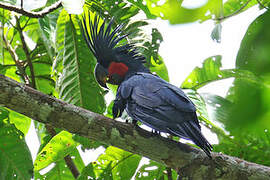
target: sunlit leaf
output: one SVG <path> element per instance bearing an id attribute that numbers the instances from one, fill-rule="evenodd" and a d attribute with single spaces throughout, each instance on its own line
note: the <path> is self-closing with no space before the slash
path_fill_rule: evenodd
<path id="1" fill-rule="evenodd" d="M 203 63 L 203 64 L 202 68 L 196 67 L 191 73 L 185 80 L 180 87 L 186 89 L 184 88 L 192 89 L 196 90 L 212 82 L 228 78 L 233 77 L 243 78 L 253 82 L 261 82 L 260 78 L 256 76 L 252 73 L 246 70 L 234 69 L 221 69 L 222 66 L 221 61 L 221 56 L 214 56 L 207 58 Z"/>
<path id="2" fill-rule="evenodd" d="M 44 172 L 42 171 L 35 171 L 35 180 L 57 180 L 61 179 L 66 180 L 74 180 L 74 176 L 72 174 L 70 170 L 67 166 L 64 160 L 65 159 L 62 159 L 58 161 L 54 163 L 53 163 L 51 168 Z M 84 167 L 84 164 L 77 149 L 74 149 L 74 150 L 70 155 L 71 158 L 79 172 L 81 172 Z"/>
<path id="3" fill-rule="evenodd" d="M 93 73 L 96 62 L 93 56 L 87 46 L 80 33 L 80 29 L 78 24 L 79 20 L 75 18 L 70 20 L 68 14 L 61 13 L 60 17 L 61 16 L 66 16 L 66 23 L 61 26 L 65 26 L 64 33 L 63 65 L 63 71 L 59 80 L 58 87 L 59 85 L 59 96 L 65 101 L 85 108 L 91 110 L 95 112 L 102 113 L 105 111 L 105 104 L 103 95 L 103 91 L 97 83 Z"/>
<path id="4" fill-rule="evenodd" d="M 161 164 L 151 160 L 150 159 L 149 163 L 143 165 L 138 171 L 136 175 L 136 180 L 144 180 L 153 179 L 162 180 L 167 179 L 168 175 L 167 176 L 168 170 L 167 172 L 167 167 Z M 172 178 L 175 179 L 177 178 L 177 174 L 173 169 L 172 171 Z"/>
<path id="5" fill-rule="evenodd" d="M 56 13 L 52 13 L 47 15 L 43 18 L 40 18 L 38 22 L 39 22 L 39 28 L 41 33 L 41 37 L 45 46 L 49 56 L 52 62 L 55 55 L 56 35 L 56 30 L 57 20 L 59 15 L 58 10 Z"/>
<path id="6" fill-rule="evenodd" d="M 39 153 L 35 161 L 34 165 L 35 171 L 37 171 L 46 167 L 52 163 L 58 161 L 63 158 L 74 150 L 78 144 L 72 139 L 72 134 L 71 134 L 66 131 L 62 131 L 52 138 L 49 142 Z"/>
<path id="7" fill-rule="evenodd" d="M 146 0 L 147 6 L 152 14 L 159 17 L 163 19 L 169 20 L 171 24 L 187 23 L 192 22 L 199 21 L 197 20 L 207 19 L 211 18 L 211 13 L 210 15 L 205 12 L 209 11 L 212 11 L 217 8 L 216 5 L 216 0 L 210 0 L 206 3 L 200 7 L 192 8 L 187 8 L 182 6 L 182 1 L 172 0 L 161 1 L 157 0 Z"/>
<path id="8" fill-rule="evenodd" d="M 238 14 L 241 12 L 243 12 L 253 6 L 257 4 L 258 4 L 256 0 L 229 0 L 225 2 L 223 6 L 223 12 L 225 17 L 228 16 L 232 15 L 233 14 L 237 15 Z M 236 13 L 237 12 L 239 13 Z"/>
<path id="9" fill-rule="evenodd" d="M 0 74 L 2 74 L 15 80 L 19 82 L 21 82 L 21 77 L 20 79 L 19 75 L 16 74 L 17 69 L 16 66 L 12 65 L 1 65 L 0 63 Z"/>
<path id="10" fill-rule="evenodd" d="M 157 16 L 151 13 L 144 0 L 127 0 L 138 7 L 146 14 L 147 18 L 152 19 L 157 17 Z"/>
<path id="11" fill-rule="evenodd" d="M 26 135 L 30 127 L 31 121 L 31 119 L 30 118 L 16 112 L 11 110 L 9 110 L 9 119 L 10 123 L 11 123 L 15 124 L 16 128 L 21 131 L 24 135 Z"/>
<path id="12" fill-rule="evenodd" d="M 108 174 L 112 173 L 112 177 L 109 178 L 118 180 L 119 179 L 131 179 L 131 178 L 135 173 L 141 159 L 141 156 L 134 154 L 128 152 L 111 146 L 106 149 L 105 154 L 100 155 L 97 161 L 93 166 L 94 168 L 94 172 L 96 173 L 96 177 L 100 177 L 103 176 L 104 178 L 104 174 L 105 172 L 108 179 L 109 175 Z M 109 168 L 107 167 L 110 166 Z"/>

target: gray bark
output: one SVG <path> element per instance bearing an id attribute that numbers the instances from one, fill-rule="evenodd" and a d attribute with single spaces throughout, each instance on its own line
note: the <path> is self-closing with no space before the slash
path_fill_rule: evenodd
<path id="1" fill-rule="evenodd" d="M 180 175 L 180 179 L 226 179 L 230 180 L 239 179 L 247 179 L 270 180 L 270 168 L 265 166 L 249 162 L 233 157 L 218 153 L 212 153 L 213 159 L 209 159 L 201 150 L 151 133 L 142 129 L 129 124 L 117 121 L 75 106 L 49 96 L 45 95 L 40 92 L 4 76 L 0 74 L 0 105 L 4 106 L 42 123 L 49 124 L 55 127 L 61 128 L 75 134 L 83 136 L 93 140 L 99 141 L 105 144 L 114 146 L 130 152 L 135 153 L 164 164 L 176 170 Z"/>

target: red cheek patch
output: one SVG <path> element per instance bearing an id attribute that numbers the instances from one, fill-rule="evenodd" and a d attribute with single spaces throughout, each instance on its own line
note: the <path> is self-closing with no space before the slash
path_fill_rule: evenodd
<path id="1" fill-rule="evenodd" d="M 116 74 L 120 75 L 121 76 L 125 76 L 125 74 L 126 74 L 128 70 L 128 66 L 123 63 L 120 63 L 112 62 L 109 67 L 108 69 L 109 75 Z"/>

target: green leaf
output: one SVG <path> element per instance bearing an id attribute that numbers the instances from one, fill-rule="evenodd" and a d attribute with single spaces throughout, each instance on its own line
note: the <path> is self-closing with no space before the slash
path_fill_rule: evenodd
<path id="1" fill-rule="evenodd" d="M 106 175 L 107 179 L 131 179 L 135 173 L 141 159 L 141 156 L 134 154 L 128 152 L 111 146 L 106 149 L 105 154 L 100 155 L 97 161 L 98 162 L 93 165 L 94 167 L 94 171 L 97 177 L 105 176 L 106 173 Z M 109 178 L 110 174 L 113 176 Z"/>
<path id="2" fill-rule="evenodd" d="M 162 180 L 167 179 L 167 171 L 166 166 L 163 165 L 154 161 L 150 160 L 149 163 L 143 165 L 138 171 L 136 175 L 136 180 L 144 180 L 153 179 Z M 172 178 L 175 179 L 177 178 L 177 174 L 173 169 L 172 171 Z"/>
<path id="3" fill-rule="evenodd" d="M 7 120 L 9 115 L 9 111 L 4 107 L 0 106 L 0 129 L 4 124 L 4 120 Z"/>
<path id="4" fill-rule="evenodd" d="M 152 55 L 151 57 L 151 67 L 149 68 L 151 72 L 156 73 L 158 76 L 167 81 L 169 81 L 169 78 L 167 68 L 161 56 L 158 56 L 158 59 L 154 60 Z"/>
<path id="5" fill-rule="evenodd" d="M 19 130 L 25 135 L 26 135 L 30 127 L 31 123 L 31 119 L 23 115 L 11 110 L 9 110 L 9 119 L 10 123 L 13 123 L 16 127 Z"/>
<path id="6" fill-rule="evenodd" d="M 66 131 L 62 131 L 52 138 L 49 142 L 39 153 L 35 161 L 34 165 L 35 171 L 37 171 L 46 167 L 52 163 L 56 161 L 58 161 L 63 158 L 74 150 L 78 144 L 72 139 L 72 134 L 71 134 Z"/>
<path id="7" fill-rule="evenodd" d="M 52 169 L 45 173 L 36 171 L 34 172 L 35 174 L 35 180 L 60 180 L 58 179 L 65 180 L 74 180 L 74 176 L 72 174 L 70 170 L 63 159 L 60 160 L 55 162 L 53 165 Z M 77 149 L 74 149 L 74 150 L 70 155 L 72 159 L 72 160 L 79 171 L 80 173 L 83 169 L 84 167 L 84 164 Z"/>
<path id="8" fill-rule="evenodd" d="M 45 18 L 40 18 L 38 22 L 39 22 L 39 29 L 41 33 L 41 37 L 45 46 L 49 56 L 52 62 L 55 55 L 55 51 L 56 47 L 55 48 L 56 43 L 56 39 L 55 38 L 57 21 L 59 14 L 59 12 L 57 11 L 49 14 L 44 17 Z"/>
<path id="9" fill-rule="evenodd" d="M 129 0 L 127 1 L 133 4 L 138 7 L 144 12 L 148 19 L 153 19 L 157 17 L 156 15 L 152 14 L 147 6 L 144 2 L 143 0 Z"/>
<path id="10" fill-rule="evenodd" d="M 80 175 L 77 179 L 78 180 L 92 179 L 92 180 L 96 179 L 96 178 L 94 170 L 93 163 L 89 163 L 82 171 Z"/>
<path id="11" fill-rule="evenodd" d="M 21 81 L 20 77 L 16 74 L 17 69 L 16 66 L 12 65 L 1 65 L 0 63 L 0 74 L 2 74 L 15 80 L 19 82 L 21 82 Z"/>
<path id="12" fill-rule="evenodd" d="M 50 94 L 51 95 L 55 92 L 54 87 L 55 89 L 55 82 L 51 75 L 52 63 L 52 62 L 46 49 L 42 41 L 40 40 L 39 40 L 35 48 L 31 53 L 31 56 L 32 62 L 35 78 L 36 85 L 36 89 L 46 94 Z M 30 69 L 28 65 L 25 70 L 29 77 L 31 77 Z"/>
<path id="13" fill-rule="evenodd" d="M 185 80 L 180 87 L 184 89 L 188 88 L 196 90 L 212 82 L 228 78 L 233 77 L 243 78 L 253 82 L 260 82 L 261 80 L 252 73 L 246 70 L 234 69 L 227 69 L 221 70 L 222 65 L 221 62 L 221 56 L 213 56 L 208 58 L 203 62 L 203 66 L 202 68 L 196 67 L 191 73 Z"/>
<path id="14" fill-rule="evenodd" d="M 210 0 L 205 4 L 200 7 L 194 8 L 186 8 L 181 5 L 183 1 L 171 0 L 167 0 L 162 4 L 160 4 L 159 0 L 146 0 L 147 6 L 151 13 L 152 14 L 163 19 L 170 20 L 168 21 L 172 24 L 187 23 L 193 22 L 204 19 L 208 19 L 211 18 L 211 14 L 207 15 L 206 11 L 212 12 L 214 8 L 217 12 L 218 7 L 217 6 L 217 0 Z"/>
<path id="15" fill-rule="evenodd" d="M 22 16 L 21 15 L 20 20 L 21 27 L 26 27 L 23 29 L 23 33 L 24 31 L 28 37 L 35 43 L 37 43 L 40 34 L 38 33 L 40 32 L 39 29 L 38 20 L 35 18 L 30 18 L 30 21 L 29 18 L 30 17 Z M 27 47 L 31 47 L 30 44 L 29 40 L 24 39 L 26 40 L 26 44 L 29 46 Z"/>
<path id="16" fill-rule="evenodd" d="M 0 179 L 22 179 L 26 180 L 31 179 L 33 172 L 33 165 L 31 155 L 29 150 L 24 139 L 24 134 L 16 128 L 13 124 L 8 124 L 8 123 L 3 126 L 0 126 Z"/>
<path id="17" fill-rule="evenodd" d="M 219 139 L 224 138 L 228 138 L 228 137 L 225 132 L 222 128 L 218 126 L 217 122 L 223 122 L 223 119 L 217 119 L 221 116 L 216 117 L 215 115 L 219 114 L 220 113 L 216 113 L 217 108 L 216 107 L 218 103 L 214 104 L 211 104 L 215 102 L 216 101 L 208 99 L 209 96 L 207 96 L 204 94 L 200 94 L 197 92 L 193 90 L 188 90 L 186 93 L 187 95 L 192 101 L 195 105 L 197 110 L 198 116 L 198 118 L 200 121 L 202 123 L 214 133 L 218 136 Z M 216 106 L 212 109 L 208 107 L 212 105 Z M 222 102 L 219 102 L 221 107 L 222 106 L 223 106 Z M 222 110 L 223 109 L 218 109 L 221 110 L 220 112 L 222 112 Z"/>
<path id="18" fill-rule="evenodd" d="M 88 138 L 77 135 L 74 135 L 73 138 L 74 140 L 82 145 L 82 150 L 87 149 L 95 149 L 101 146 L 105 146 L 105 147 L 107 146 L 99 142 L 91 140 Z"/>
<path id="19" fill-rule="evenodd" d="M 261 75 L 268 74 L 270 71 L 270 60 L 269 62 L 270 52 L 269 50 L 270 46 L 269 42 L 270 40 L 270 33 L 267 29 L 270 25 L 270 11 L 266 11 L 266 12 L 255 19 L 250 25 L 241 43 L 240 48 L 237 55 L 236 63 L 236 67 L 240 69 L 248 70 L 256 74 L 257 75 Z"/>
<path id="20" fill-rule="evenodd" d="M 80 32 L 79 24 L 79 20 L 75 18 L 70 20 L 67 13 L 59 15 L 62 16 L 66 16 L 66 23 L 64 24 L 65 28 L 64 40 L 63 65 L 63 71 L 59 80 L 59 96 L 65 101 L 85 108 L 95 112 L 102 113 L 105 111 L 105 103 L 103 95 L 103 91 L 97 83 L 93 73 L 96 62 L 93 56 L 87 46 Z"/>
<path id="21" fill-rule="evenodd" d="M 229 0 L 225 2 L 223 6 L 223 10 L 224 16 L 231 16 L 229 15 L 236 13 L 234 12 L 238 12 L 241 8 L 242 9 L 239 13 L 236 14 L 239 14 L 241 12 L 243 12 L 251 7 L 253 7 L 253 6 L 258 4 L 259 3 L 255 0 Z"/>

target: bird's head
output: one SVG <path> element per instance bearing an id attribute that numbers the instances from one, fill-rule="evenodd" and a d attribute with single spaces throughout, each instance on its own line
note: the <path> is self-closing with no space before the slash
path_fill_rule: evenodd
<path id="1" fill-rule="evenodd" d="M 128 36 L 123 34 L 121 30 L 124 26 L 123 24 L 117 25 L 114 29 L 112 28 L 114 20 L 113 19 L 108 23 L 100 19 L 96 14 L 92 21 L 90 17 L 85 15 L 82 22 L 83 35 L 91 51 L 97 59 L 97 63 L 95 69 L 95 76 L 97 81 L 102 87 L 107 88 L 106 83 L 108 83 L 116 85 L 120 85 L 125 78 L 127 74 L 131 72 L 144 71 L 149 71 L 143 65 L 145 57 L 141 55 L 136 51 L 136 47 L 134 45 L 127 43 L 119 45 L 121 41 L 125 39 Z"/>

